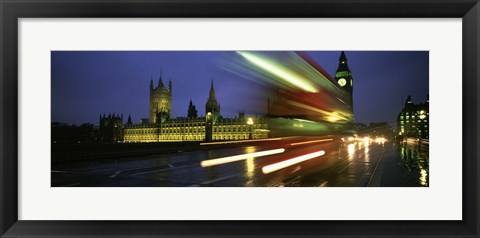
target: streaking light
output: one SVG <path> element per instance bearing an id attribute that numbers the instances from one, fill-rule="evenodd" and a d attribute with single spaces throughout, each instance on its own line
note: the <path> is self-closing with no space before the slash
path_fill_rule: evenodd
<path id="1" fill-rule="evenodd" d="M 291 143 L 290 145 L 294 146 L 297 145 L 307 144 L 316 143 L 328 141 L 332 141 L 334 139 L 323 139 L 319 140 L 307 141 L 303 142 Z"/>
<path id="2" fill-rule="evenodd" d="M 379 137 L 375 139 L 375 142 L 378 143 L 382 143 L 382 144 L 386 142 L 386 139 L 383 137 Z"/>
<path id="3" fill-rule="evenodd" d="M 295 123 L 294 122 L 293 127 L 298 127 L 303 128 L 304 127 L 303 124 L 299 123 Z"/>
<path id="4" fill-rule="evenodd" d="M 281 162 L 269 165 L 266 166 L 262 168 L 262 173 L 266 174 L 285 168 L 302 162 L 311 159 L 321 156 L 325 154 L 325 151 L 321 150 L 323 151 L 319 151 L 312 153 L 308 154 L 297 157 L 292 158 Z"/>
<path id="5" fill-rule="evenodd" d="M 338 118 L 338 120 L 348 120 L 348 117 L 346 116 L 340 116 L 339 113 L 335 113 L 329 112 L 325 110 L 308 105 L 298 102 L 291 100 L 285 100 L 287 104 L 301 108 L 309 110 L 323 114 L 327 116 L 330 116 Z"/>
<path id="6" fill-rule="evenodd" d="M 348 147 L 348 153 L 349 155 L 353 155 L 355 152 L 355 145 L 353 144 L 349 144 Z"/>
<path id="7" fill-rule="evenodd" d="M 289 71 L 278 66 L 273 63 L 256 56 L 254 54 L 247 52 L 237 52 L 251 62 L 265 70 L 283 79 L 291 84 L 296 86 L 308 92 L 316 93 L 319 92 L 315 87 L 308 83 L 308 81 L 303 78 L 296 75 Z"/>
<path id="8" fill-rule="evenodd" d="M 339 118 L 334 116 L 329 116 L 328 119 L 328 121 L 333 122 L 335 122 L 339 120 Z"/>
<path id="9" fill-rule="evenodd" d="M 282 138 L 269 138 L 267 139 L 261 139 L 247 140 L 229 141 L 214 142 L 210 142 L 200 143 L 200 145 L 214 145 L 225 144 L 238 143 L 255 142 L 267 141 L 282 140 Z M 259 129 L 258 131 L 260 131 Z"/>
<path id="10" fill-rule="evenodd" d="M 294 120 L 302 122 L 315 123 L 314 121 L 302 119 L 295 118 Z"/>
<path id="11" fill-rule="evenodd" d="M 238 155 L 219 158 L 215 159 L 207 160 L 201 162 L 201 167 L 207 167 L 228 163 L 243 160 L 250 158 L 257 157 L 265 156 L 275 154 L 283 153 L 286 150 L 282 148 L 278 149 L 270 150 L 265 151 L 250 153 Z"/>

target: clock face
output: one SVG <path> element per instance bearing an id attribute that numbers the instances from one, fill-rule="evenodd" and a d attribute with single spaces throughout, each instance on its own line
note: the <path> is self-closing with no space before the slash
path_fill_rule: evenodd
<path id="1" fill-rule="evenodd" d="M 344 86 L 345 86 L 347 82 L 346 79 L 342 78 L 338 80 L 338 84 L 343 87 Z"/>

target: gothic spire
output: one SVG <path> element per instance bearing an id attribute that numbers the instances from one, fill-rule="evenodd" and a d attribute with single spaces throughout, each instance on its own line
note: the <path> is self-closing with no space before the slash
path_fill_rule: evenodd
<path id="1" fill-rule="evenodd" d="M 127 123 L 128 125 L 132 125 L 132 120 L 130 114 L 128 117 Z"/>
<path id="2" fill-rule="evenodd" d="M 344 51 L 341 51 L 341 55 L 339 59 L 341 62 L 344 61 L 346 62 L 347 60 L 346 56 Z"/>
<path id="3" fill-rule="evenodd" d="M 348 62 L 346 55 L 344 51 L 341 51 L 341 54 L 339 58 L 339 65 L 337 71 L 337 72 L 344 71 L 350 71 L 348 65 L 347 60 Z"/>
<path id="4" fill-rule="evenodd" d="M 159 78 L 158 84 L 158 88 L 162 88 L 164 87 L 163 80 L 162 81 L 163 77 L 163 69 L 161 65 L 160 77 Z"/>
<path id="5" fill-rule="evenodd" d="M 210 96 L 211 99 L 215 99 L 215 94 L 213 82 L 213 78 L 211 81 Z"/>
<path id="6" fill-rule="evenodd" d="M 198 116 L 196 108 L 191 99 L 190 99 L 187 115 L 188 118 L 197 118 Z"/>

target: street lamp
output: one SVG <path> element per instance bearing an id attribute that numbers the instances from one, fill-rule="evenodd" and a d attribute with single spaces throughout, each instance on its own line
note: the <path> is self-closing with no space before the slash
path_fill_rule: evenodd
<path id="1" fill-rule="evenodd" d="M 250 116 L 247 121 L 247 123 L 249 126 L 249 139 L 252 139 L 252 126 L 254 123 L 252 118 Z"/>

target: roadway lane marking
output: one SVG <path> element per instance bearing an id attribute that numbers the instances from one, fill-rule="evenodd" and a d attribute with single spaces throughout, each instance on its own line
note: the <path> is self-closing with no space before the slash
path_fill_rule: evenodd
<path id="1" fill-rule="evenodd" d="M 379 159 L 378 160 L 372 173 L 367 184 L 367 187 L 369 187 L 375 174 L 379 164 L 382 159 L 385 149 L 384 149 L 381 154 Z"/>
<path id="2" fill-rule="evenodd" d="M 172 168 L 168 168 L 156 170 L 143 172 L 136 173 L 129 175 L 132 176 L 136 176 L 138 175 L 151 173 L 160 172 L 169 171 L 169 170 L 185 168 L 189 167 L 193 167 L 196 165 L 184 165 L 186 166 L 181 166 Z"/>
<path id="3" fill-rule="evenodd" d="M 308 141 L 302 142 L 292 143 L 290 144 L 291 146 L 300 145 L 307 144 L 316 143 L 329 141 L 333 141 L 333 139 L 323 139 L 319 140 Z"/>
<path id="4" fill-rule="evenodd" d="M 240 175 L 241 174 L 233 174 L 235 175 L 231 175 L 223 177 L 216 179 L 205 181 L 200 184 L 204 185 L 207 185 L 217 182 L 224 180 L 230 179 L 236 177 Z"/>
<path id="5" fill-rule="evenodd" d="M 328 183 L 328 181 L 325 181 L 318 186 L 320 187 L 326 187 Z"/>
<path id="6" fill-rule="evenodd" d="M 222 164 L 234 162 L 251 158 L 266 156 L 285 152 L 285 148 L 279 148 L 281 149 L 277 149 L 264 151 L 257 152 L 238 155 L 231 156 L 213 159 L 209 160 L 205 160 L 200 163 L 201 167 L 208 167 Z"/>
<path id="7" fill-rule="evenodd" d="M 156 165 L 152 166 L 142 167 L 132 168 L 134 169 L 122 170 L 125 172 L 129 172 L 138 170 L 142 170 L 147 169 L 161 167 L 168 166 L 168 167 L 173 168 L 175 166 L 171 165 L 171 166 L 174 166 L 172 167 L 170 167 L 170 165 L 167 164 L 168 165 L 164 164 L 160 164 L 162 165 Z"/>
<path id="8" fill-rule="evenodd" d="M 313 153 L 307 154 L 289 159 L 284 161 L 268 165 L 262 168 L 262 172 L 265 174 L 271 173 L 296 164 L 321 156 L 325 154 L 325 150 L 321 150 Z"/>
<path id="9" fill-rule="evenodd" d="M 123 171 L 116 171 L 115 173 L 108 177 L 112 178 L 116 177 L 116 176 L 122 172 Z"/>
<path id="10" fill-rule="evenodd" d="M 336 173 L 339 174 L 340 174 L 346 169 L 350 166 L 351 166 L 353 162 L 350 162 L 340 170 Z"/>

